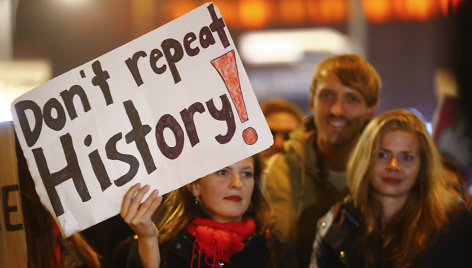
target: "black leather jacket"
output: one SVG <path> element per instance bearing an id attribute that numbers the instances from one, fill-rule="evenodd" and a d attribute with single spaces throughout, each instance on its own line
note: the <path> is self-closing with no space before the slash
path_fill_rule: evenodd
<path id="1" fill-rule="evenodd" d="M 246 244 L 243 249 L 235 253 L 230 259 L 230 263 L 220 263 L 217 267 L 242 268 L 273 268 L 278 267 L 283 268 L 287 267 L 294 268 L 298 268 L 296 257 L 294 251 L 285 244 L 275 239 L 273 244 L 274 248 L 271 254 L 266 245 L 266 238 L 261 234 L 255 234 Z M 179 268 L 190 267 L 194 242 L 194 237 L 184 230 L 179 232 L 176 238 L 163 248 L 161 252 L 162 262 L 160 267 Z M 134 239 L 129 250 L 126 267 L 130 268 L 135 267 L 142 267 L 139 256 L 137 239 Z M 200 261 L 200 266 L 198 266 L 198 256 L 194 255 L 194 260 L 193 267 L 207 268 L 211 266 L 206 263 L 203 255 Z"/>
<path id="2" fill-rule="evenodd" d="M 393 267 L 393 264 L 382 261 L 382 263 L 375 265 L 370 265 L 362 258 L 357 241 L 359 214 L 352 201 L 345 201 L 345 202 L 335 204 L 328 213 L 318 221 L 317 228 L 317 235 L 313 247 L 313 251 L 310 268 L 323 268 L 327 267 L 331 268 L 358 267 Z M 472 253 L 472 214 L 461 200 L 459 208 L 449 214 L 449 228 L 444 232 L 440 234 L 436 243 L 422 253 L 412 265 L 412 267 L 472 267 L 472 260 L 470 256 Z M 381 255 L 380 244 L 379 246 L 379 253 Z"/>

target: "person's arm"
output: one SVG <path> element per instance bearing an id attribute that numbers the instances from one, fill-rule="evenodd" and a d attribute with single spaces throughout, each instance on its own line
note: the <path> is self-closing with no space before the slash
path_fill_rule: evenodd
<path id="1" fill-rule="evenodd" d="M 154 190 L 142 204 L 140 204 L 145 193 L 149 190 L 149 186 L 140 187 L 139 183 L 130 188 L 123 198 L 120 214 L 124 220 L 134 231 L 138 235 L 139 256 L 144 267 L 149 268 L 158 268 L 160 265 L 160 256 L 158 238 L 159 233 L 156 226 L 152 220 L 152 216 L 159 206 L 162 200 L 162 196 L 158 196 L 158 191 Z"/>
<path id="2" fill-rule="evenodd" d="M 297 215 L 296 201 L 292 195 L 294 190 L 290 177 L 291 173 L 290 168 L 287 164 L 283 154 L 276 154 L 269 159 L 268 166 L 264 174 L 263 181 L 263 187 L 264 195 L 270 203 L 274 211 L 273 222 L 274 223 L 273 230 L 274 234 L 283 242 L 288 243 L 292 245 L 294 237 L 295 225 L 297 221 L 298 213 Z"/>

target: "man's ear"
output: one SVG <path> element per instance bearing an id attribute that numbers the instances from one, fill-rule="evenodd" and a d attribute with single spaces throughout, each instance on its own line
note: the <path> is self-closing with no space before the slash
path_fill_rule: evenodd
<path id="1" fill-rule="evenodd" d="M 195 181 L 186 185 L 187 189 L 194 195 L 192 196 L 198 196 L 200 195 L 199 186 L 198 180 L 196 181 Z"/>

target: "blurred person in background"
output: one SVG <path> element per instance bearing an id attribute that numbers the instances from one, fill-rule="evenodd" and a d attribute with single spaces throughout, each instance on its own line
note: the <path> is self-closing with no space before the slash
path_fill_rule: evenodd
<path id="1" fill-rule="evenodd" d="M 354 149 L 347 165 L 348 186 L 351 194 L 342 202 L 337 203 L 317 224 L 318 230 L 310 266 L 311 268 L 336 267 L 470 267 L 472 263 L 469 256 L 472 245 L 472 215 L 461 199 L 457 199 L 448 188 L 440 154 L 437 150 L 422 120 L 411 111 L 400 109 L 384 113 L 373 119 L 367 126 Z"/>
<path id="2" fill-rule="evenodd" d="M 472 78 L 471 74 L 472 72 L 472 37 L 471 33 L 472 25 L 472 0 L 462 0 L 451 18 L 452 24 L 451 31 L 453 34 L 451 50 L 453 54 L 453 71 L 457 82 L 460 107 L 460 113 L 465 122 L 463 127 L 465 135 L 469 140 L 469 145 L 472 143 L 469 139 L 472 139 Z M 462 172 L 469 194 L 472 195 L 472 161 L 462 168 Z M 469 158 L 472 154 L 472 148 L 469 146 Z M 455 161 L 463 161 L 457 159 Z"/>
<path id="3" fill-rule="evenodd" d="M 271 147 L 260 153 L 261 156 L 266 159 L 278 152 L 283 152 L 284 150 L 283 145 L 285 141 L 289 139 L 290 132 L 297 128 L 303 119 L 304 115 L 300 108 L 290 101 L 278 98 L 274 98 L 261 102 L 260 106 L 274 138 L 274 143 Z"/>
<path id="4" fill-rule="evenodd" d="M 458 164 L 453 157 L 447 154 L 441 153 L 441 161 L 445 171 L 446 175 L 446 184 L 448 188 L 455 197 L 459 199 L 462 199 L 469 208 L 472 208 L 472 198 L 468 192 L 467 189 L 462 172 Z"/>
<path id="5" fill-rule="evenodd" d="M 307 267 L 310 260 L 311 250 L 315 235 L 315 225 L 318 219 L 327 212 L 334 203 L 343 199 L 347 192 L 345 169 L 349 154 L 354 147 L 366 124 L 374 115 L 377 109 L 381 82 L 378 74 L 374 67 L 361 56 L 353 54 L 331 56 L 322 61 L 315 70 L 310 89 L 310 107 L 313 112 L 313 116 L 305 118 L 298 128 L 294 131 L 285 145 L 285 152 L 276 154 L 269 160 L 264 179 L 265 184 L 264 191 L 274 210 L 274 234 L 295 248 L 300 266 Z"/>
<path id="6" fill-rule="evenodd" d="M 449 69 L 438 69 L 435 74 L 435 82 L 436 96 L 438 103 L 433 118 L 433 139 L 438 149 L 445 158 L 446 170 L 452 175 L 451 179 L 461 184 L 462 191 L 461 195 L 468 202 L 470 194 L 467 189 L 471 182 L 467 183 L 467 178 L 472 179 L 472 132 L 468 127 L 468 121 L 460 105 L 461 101 L 458 91 L 458 85 L 454 74 Z"/>
<path id="7" fill-rule="evenodd" d="M 23 155 L 22 150 L 17 150 L 19 170 L 19 179 L 22 204 L 23 211 L 24 227 L 26 235 L 26 242 L 28 257 L 28 268 L 42 268 L 46 267 L 57 268 L 100 268 L 99 256 L 94 250 L 86 241 L 80 233 L 76 233 L 66 238 L 63 237 L 58 226 L 49 212 L 41 203 L 38 195 L 35 189 L 34 182 L 28 170 L 26 160 Z"/>

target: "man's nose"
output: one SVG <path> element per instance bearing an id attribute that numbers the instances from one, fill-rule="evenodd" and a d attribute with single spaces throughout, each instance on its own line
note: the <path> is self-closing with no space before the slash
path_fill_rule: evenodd
<path id="1" fill-rule="evenodd" d="M 333 103 L 330 109 L 330 112 L 335 115 L 338 115 L 342 113 L 342 104 L 340 99 L 339 101 L 338 97 Z"/>

